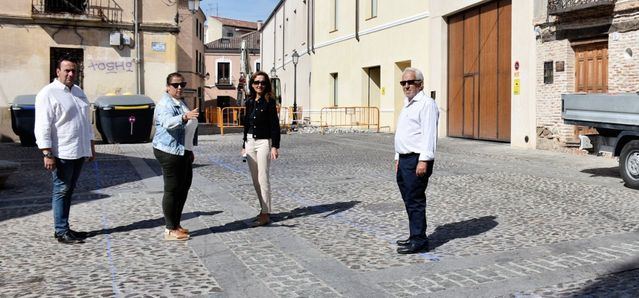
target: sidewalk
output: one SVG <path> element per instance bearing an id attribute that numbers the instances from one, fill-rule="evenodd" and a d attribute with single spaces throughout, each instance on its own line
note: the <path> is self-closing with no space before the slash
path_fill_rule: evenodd
<path id="1" fill-rule="evenodd" d="M 127 296 L 318 297 L 402 297 L 409 296 L 460 297 L 595 295 L 639 296 L 639 192 L 622 186 L 615 160 L 542 151 L 513 149 L 508 144 L 441 138 L 434 173 L 428 189 L 428 232 L 433 250 L 426 254 L 396 255 L 394 241 L 405 237 L 408 229 L 404 208 L 394 179 L 392 134 L 359 134 L 337 135 L 295 134 L 282 136 L 281 158 L 271 164 L 274 220 L 269 227 L 249 228 L 246 221 L 258 213 L 258 204 L 247 168 L 240 158 L 241 138 L 238 134 L 200 136 L 193 184 L 184 213 L 183 226 L 193 231 L 189 242 L 164 242 L 162 236 L 164 222 L 161 209 L 162 176 L 149 144 L 99 145 L 97 162 L 85 164 L 71 211 L 72 228 L 93 233 L 84 245 L 62 245 L 53 240 L 49 174 L 42 169 L 40 154 L 35 148 L 23 148 L 16 144 L 0 144 L 0 158 L 20 162 L 23 168 L 7 180 L 7 188 L 0 190 L 0 222 L 7 229 L 0 250 L 0 296 Z"/>

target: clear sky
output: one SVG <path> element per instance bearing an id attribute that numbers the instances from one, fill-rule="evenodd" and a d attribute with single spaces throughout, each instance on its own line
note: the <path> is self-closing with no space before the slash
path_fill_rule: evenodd
<path id="1" fill-rule="evenodd" d="M 217 16 L 227 18 L 249 21 L 266 20 L 279 1 L 280 0 L 202 0 L 200 6 L 207 16 Z"/>

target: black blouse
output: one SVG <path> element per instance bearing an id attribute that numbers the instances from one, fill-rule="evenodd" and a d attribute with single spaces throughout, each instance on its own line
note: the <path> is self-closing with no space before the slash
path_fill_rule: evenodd
<path id="1" fill-rule="evenodd" d="M 270 99 L 267 103 L 265 99 L 254 100 L 254 98 L 250 98 L 245 102 L 246 112 L 243 124 L 244 122 L 243 148 L 249 134 L 256 139 L 271 139 L 272 143 L 272 147 L 279 148 L 280 144 L 280 128 L 278 115 L 275 100 Z"/>

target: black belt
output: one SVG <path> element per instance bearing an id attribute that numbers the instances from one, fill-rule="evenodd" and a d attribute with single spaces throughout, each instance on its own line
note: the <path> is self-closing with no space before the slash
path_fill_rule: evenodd
<path id="1" fill-rule="evenodd" d="M 418 157 L 419 153 L 407 153 L 405 154 L 399 154 L 400 159 L 401 158 L 405 158 L 415 156 L 417 155 Z"/>

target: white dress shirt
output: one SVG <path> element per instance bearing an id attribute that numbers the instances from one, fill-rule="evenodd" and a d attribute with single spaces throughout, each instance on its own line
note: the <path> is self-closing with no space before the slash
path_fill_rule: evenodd
<path id="1" fill-rule="evenodd" d="M 71 89 L 55 78 L 53 82 L 44 87 L 36 96 L 35 109 L 35 121 L 34 132 L 37 144 L 40 149 L 50 148 L 53 155 L 61 159 L 76 159 L 92 156 L 91 140 L 95 139 L 90 119 L 90 105 L 84 92 L 75 84 Z"/>
<path id="2" fill-rule="evenodd" d="M 399 117 L 396 129 L 395 138 L 395 159 L 399 159 L 399 154 L 418 153 L 420 161 L 434 160 L 437 140 L 437 129 L 439 113 L 436 103 L 432 98 L 426 96 L 423 91 L 418 92 L 411 101 L 405 98 L 404 105 Z"/>

